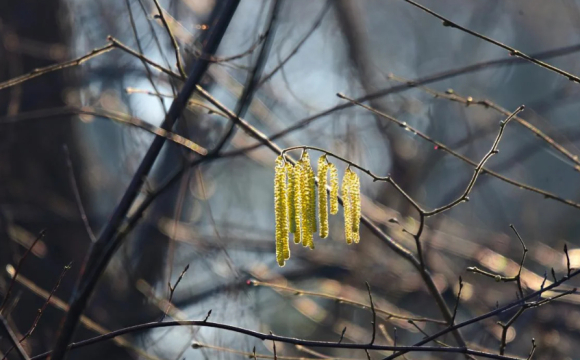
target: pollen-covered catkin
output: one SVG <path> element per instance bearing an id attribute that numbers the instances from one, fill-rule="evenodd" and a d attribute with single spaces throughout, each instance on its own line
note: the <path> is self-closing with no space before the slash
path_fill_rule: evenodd
<path id="1" fill-rule="evenodd" d="M 288 178 L 288 210 L 289 228 L 289 232 L 296 235 L 296 220 L 295 195 L 295 189 L 296 191 L 295 182 L 295 168 L 291 163 L 286 163 L 286 167 Z"/>
<path id="2" fill-rule="evenodd" d="M 290 219 L 292 219 L 290 216 L 290 209 L 293 209 L 293 205 L 289 201 L 290 192 L 291 188 L 290 180 L 289 176 L 293 170 L 292 164 L 286 162 L 285 166 L 284 185 L 286 199 L 285 202 L 286 207 L 285 210 L 285 226 L 286 224 L 285 236 L 283 246 L 283 251 L 284 259 L 287 260 L 290 258 L 289 237 L 290 239 Z"/>
<path id="3" fill-rule="evenodd" d="M 352 238 L 355 243 L 359 243 L 360 237 L 360 229 L 361 207 L 360 184 L 360 180 L 358 176 L 355 172 L 352 172 L 351 179 L 351 191 L 350 191 L 352 211 Z"/>
<path id="4" fill-rule="evenodd" d="M 338 171 L 334 164 L 330 163 L 329 162 L 328 166 L 330 170 L 330 214 L 335 215 L 338 213 L 338 209 L 339 205 L 338 201 L 339 183 Z"/>
<path id="5" fill-rule="evenodd" d="M 313 234 L 312 233 L 313 225 L 312 221 L 315 216 L 312 211 L 312 196 L 315 195 L 311 193 L 311 176 L 313 176 L 313 171 L 310 163 L 310 159 L 308 154 L 305 150 L 300 161 L 302 166 L 301 181 L 301 203 L 302 208 L 301 237 L 303 246 L 307 246 L 314 250 Z"/>
<path id="6" fill-rule="evenodd" d="M 353 239 L 352 234 L 353 234 L 352 230 L 353 210 L 351 199 L 351 193 L 352 189 L 351 182 L 351 177 L 352 171 L 347 167 L 342 183 L 342 194 L 343 202 L 344 218 L 345 238 L 347 244 L 352 244 Z"/>
<path id="7" fill-rule="evenodd" d="M 298 244 L 302 241 L 302 231 L 301 233 L 303 219 L 302 198 L 302 177 L 303 167 L 301 162 L 299 160 L 294 167 L 293 175 L 294 191 L 294 202 L 289 205 L 294 207 L 294 220 L 296 228 L 294 235 L 294 242 Z"/>
<path id="8" fill-rule="evenodd" d="M 316 213 L 317 215 L 316 208 L 317 207 L 316 200 L 316 183 L 314 169 L 310 168 L 308 181 L 310 188 L 310 201 L 311 229 L 312 233 L 317 233 L 317 218 Z"/>
<path id="9" fill-rule="evenodd" d="M 287 209 L 288 205 L 286 177 L 286 168 L 284 160 L 282 156 L 280 156 L 276 159 L 274 191 L 276 230 L 276 256 L 278 264 L 281 267 L 285 265 L 286 254 L 284 253 L 284 249 L 287 245 L 289 236 L 287 218 Z"/>
<path id="10" fill-rule="evenodd" d="M 327 174 L 329 166 L 325 154 L 319 158 L 318 163 L 318 206 L 319 228 L 319 234 L 320 238 L 327 238 L 329 234 L 328 209 L 327 191 L 326 187 L 327 183 Z"/>

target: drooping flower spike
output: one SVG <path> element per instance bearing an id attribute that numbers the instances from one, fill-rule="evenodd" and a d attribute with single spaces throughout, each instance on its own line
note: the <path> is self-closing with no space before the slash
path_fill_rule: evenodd
<path id="1" fill-rule="evenodd" d="M 318 207 L 319 229 L 319 235 L 321 239 L 327 238 L 329 234 L 328 205 L 327 180 L 327 175 L 329 167 L 326 155 L 322 155 L 318 161 Z"/>
<path id="2" fill-rule="evenodd" d="M 275 198 L 276 238 L 276 256 L 279 266 L 283 266 L 290 256 L 289 241 L 290 233 L 294 234 L 294 242 L 314 250 L 313 234 L 318 231 L 320 238 L 327 238 L 329 234 L 329 202 L 330 204 L 330 214 L 334 215 L 338 213 L 338 200 L 339 186 L 338 171 L 334 164 L 329 162 L 326 153 L 320 157 L 317 165 L 318 193 L 316 189 L 315 173 L 311 165 L 309 155 L 305 148 L 300 159 L 294 166 L 285 160 L 283 154 L 276 159 L 274 192 Z M 360 180 L 357 174 L 349 166 L 346 170 L 342 181 L 341 193 L 343 198 L 345 234 L 346 242 L 350 244 L 359 242 L 361 209 Z M 330 173 L 330 192 L 327 188 L 328 173 Z"/>
<path id="3" fill-rule="evenodd" d="M 279 266 L 285 266 L 285 260 L 290 257 L 288 244 L 289 238 L 288 213 L 287 215 L 288 204 L 286 174 L 286 166 L 283 156 L 279 156 L 276 160 L 275 173 L 274 194 L 275 210 L 276 232 L 276 258 Z"/>
<path id="4" fill-rule="evenodd" d="M 316 195 L 315 191 L 314 173 L 310 163 L 309 155 L 307 151 L 304 151 L 300 161 L 302 167 L 301 170 L 301 198 L 302 202 L 301 231 L 302 244 L 306 247 L 307 246 L 313 249 L 315 248 L 313 240 L 313 232 L 315 232 L 316 226 L 316 219 L 315 206 L 316 202 L 315 195 Z"/>

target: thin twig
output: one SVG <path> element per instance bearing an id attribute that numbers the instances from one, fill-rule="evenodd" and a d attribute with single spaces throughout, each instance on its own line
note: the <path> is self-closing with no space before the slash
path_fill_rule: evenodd
<path id="1" fill-rule="evenodd" d="M 76 181 L 73 167 L 68 146 L 64 143 L 63 149 L 65 156 L 67 166 L 71 185 L 79 213 L 84 226 L 88 236 L 92 243 L 96 242 L 96 238 L 88 220 L 80 195 L 80 192 Z"/>
<path id="2" fill-rule="evenodd" d="M 61 63 L 48 66 L 42 68 L 38 68 L 28 73 L 8 80 L 0 83 L 0 90 L 22 83 L 29 80 L 46 74 L 51 72 L 60 70 L 71 67 L 78 66 L 87 61 L 98 56 L 114 49 L 114 44 L 108 44 L 100 48 L 97 48 L 86 54 L 82 56 L 72 60 Z"/>
<path id="3" fill-rule="evenodd" d="M 372 314 L 372 323 L 371 321 L 372 327 L 372 333 L 371 340 L 369 344 L 373 345 L 375 340 L 376 334 L 376 313 L 374 303 L 372 297 L 371 288 L 368 282 L 365 282 L 368 292 L 369 298 Z"/>
<path id="4" fill-rule="evenodd" d="M 567 272 L 567 276 L 569 277 L 571 272 L 571 268 L 570 257 L 569 257 L 567 244 L 564 244 L 564 251 L 566 258 Z"/>
<path id="5" fill-rule="evenodd" d="M 459 278 L 459 287 L 455 305 L 454 307 L 452 320 L 451 320 L 450 324 L 453 325 L 455 322 L 456 317 L 460 301 L 462 289 L 463 289 L 463 283 L 461 275 Z"/>
<path id="6" fill-rule="evenodd" d="M 510 224 L 510 228 L 513 230 L 516 235 L 522 246 L 522 253 L 523 251 L 522 257 L 517 275 L 516 274 L 516 279 L 519 292 L 521 297 L 525 296 L 524 295 L 523 288 L 521 282 L 521 274 L 525 261 L 528 250 L 522 238 L 517 230 L 513 224 Z M 568 276 L 570 275 L 568 272 Z"/>
<path id="7" fill-rule="evenodd" d="M 496 137 L 490 150 L 482 159 L 475 169 L 474 173 L 463 194 L 454 201 L 444 206 L 425 213 L 425 217 L 429 217 L 441 213 L 452 208 L 461 203 L 469 200 L 468 194 L 469 195 L 473 188 L 479 175 L 480 175 L 485 164 L 492 156 L 498 153 L 497 148 L 502 137 L 506 126 L 518 113 L 524 110 L 524 105 L 521 105 L 504 120 L 500 124 L 500 129 Z"/>
<path id="8" fill-rule="evenodd" d="M 126 5 L 129 16 L 130 23 L 137 47 L 140 53 L 144 53 L 144 52 L 138 33 L 136 24 L 134 19 L 133 12 L 131 7 L 130 0 L 125 0 Z M 147 74 L 147 77 L 154 91 L 155 95 L 159 100 L 162 109 L 166 116 L 166 110 L 162 95 L 160 93 L 157 87 L 157 84 L 153 81 L 153 77 L 152 73 L 147 64 L 143 59 L 140 59 Z"/>
<path id="9" fill-rule="evenodd" d="M 529 354 L 527 358 L 527 360 L 531 360 L 533 356 L 536 349 L 536 345 L 535 338 L 532 338 L 532 347 Z"/>
<path id="10" fill-rule="evenodd" d="M 212 309 L 210 309 L 207 314 L 203 321 L 206 322 L 207 322 L 207 321 L 211 315 L 212 313 Z"/>
<path id="11" fill-rule="evenodd" d="M 422 329 L 412 320 L 408 320 L 408 324 L 409 323 L 422 334 L 426 337 L 430 336 Z M 445 347 L 449 347 L 452 345 L 449 345 L 441 341 L 437 340 L 433 340 L 435 343 Z"/>
<path id="12" fill-rule="evenodd" d="M 173 287 L 169 281 L 168 285 L 170 292 L 168 300 L 168 305 L 160 321 L 163 321 L 167 315 L 170 308 L 174 293 L 176 288 L 181 281 L 185 274 L 188 270 L 190 266 L 188 263 L 180 274 Z"/>
<path id="13" fill-rule="evenodd" d="M 522 246 L 522 257 L 517 274 L 513 276 L 503 276 L 499 274 L 492 273 L 475 267 L 468 267 L 467 270 L 471 272 L 479 274 L 492 278 L 497 282 L 516 282 L 517 284 L 519 296 L 523 298 L 524 295 L 523 288 L 521 281 L 521 274 L 525 261 L 528 250 L 524 242 L 519 233 L 516 229 L 514 225 L 510 224 L 510 228 L 513 230 L 516 235 Z M 545 277 L 544 280 L 545 283 Z"/>
<path id="14" fill-rule="evenodd" d="M 272 341 L 273 349 L 274 360 L 277 360 L 277 356 L 276 343 L 273 339 Z M 273 336 L 273 334 L 270 330 L 270 335 Z"/>
<path id="15" fill-rule="evenodd" d="M 158 13 L 156 17 L 160 19 L 168 34 L 170 38 L 172 45 L 174 49 L 176 60 L 176 64 L 182 79 L 186 80 L 187 76 L 182 61 L 179 48 L 179 45 L 175 37 L 172 32 L 170 27 L 166 20 L 164 15 L 164 11 L 160 4 L 158 0 L 153 0 L 154 3 L 157 9 Z"/>
<path id="16" fill-rule="evenodd" d="M 9 299 L 14 285 L 17 277 L 26 258 L 27 258 L 31 251 L 37 243 L 39 241 L 45 236 L 46 230 L 44 229 L 39 232 L 39 233 L 35 239 L 20 259 L 15 269 L 15 271 L 3 300 L 0 306 L 0 314 L 2 314 Z"/>
<path id="17" fill-rule="evenodd" d="M 502 332 L 499 351 L 501 356 L 505 353 L 505 349 L 507 345 L 507 333 L 510 327 L 523 313 L 526 309 L 525 307 L 521 307 L 508 321 L 505 325 L 500 322 L 497 323 L 502 327 Z"/>
<path id="18" fill-rule="evenodd" d="M 338 340 L 337 344 L 341 344 L 344 338 L 345 332 L 346 334 L 347 327 L 345 326 L 342 331 L 341 334 L 339 341 Z"/>
<path id="19" fill-rule="evenodd" d="M 264 41 L 266 37 L 264 34 L 260 34 L 257 40 L 245 51 L 241 53 L 235 55 L 223 57 L 213 56 L 208 56 L 197 51 L 193 55 L 198 58 L 203 58 L 214 63 L 222 63 L 234 61 L 252 54 L 260 45 Z M 187 48 L 185 51 L 188 52 Z"/>

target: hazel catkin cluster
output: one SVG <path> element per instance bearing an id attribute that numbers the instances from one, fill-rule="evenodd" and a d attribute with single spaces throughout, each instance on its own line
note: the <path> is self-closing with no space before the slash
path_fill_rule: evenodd
<path id="1" fill-rule="evenodd" d="M 338 213 L 338 198 L 339 188 L 338 171 L 334 164 L 328 162 L 326 154 L 320 157 L 317 164 L 318 190 L 317 195 L 315 173 L 311 165 L 308 152 L 304 151 L 299 161 L 293 165 L 286 161 L 282 155 L 276 159 L 274 192 L 276 229 L 276 256 L 279 266 L 284 266 L 290 255 L 289 240 L 292 233 L 295 243 L 314 249 L 314 233 L 318 232 L 321 239 L 327 238 L 329 234 L 329 201 L 330 203 L 330 214 L 334 215 Z M 360 181 L 357 174 L 348 167 L 345 173 L 342 184 L 342 193 L 344 206 L 345 236 L 348 244 L 359 242 L 360 218 L 361 214 L 360 195 Z M 330 192 L 327 188 L 329 171 L 330 173 Z"/>

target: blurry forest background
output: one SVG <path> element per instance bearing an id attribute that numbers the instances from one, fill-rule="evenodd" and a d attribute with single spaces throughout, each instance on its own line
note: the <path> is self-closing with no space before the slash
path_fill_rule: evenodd
<path id="1" fill-rule="evenodd" d="M 244 119 L 269 136 L 338 105 L 343 105 L 275 140 L 281 147 L 304 145 L 320 147 L 341 155 L 383 177 L 390 173 L 402 188 L 428 210 L 446 204 L 460 196 L 473 173 L 472 167 L 401 127 L 335 96 L 338 91 L 354 98 L 391 88 L 388 94 L 366 102 L 477 162 L 490 148 L 504 114 L 477 102 L 486 100 L 510 111 L 525 103 L 526 109 L 520 116 L 573 154 L 580 154 L 579 103 L 580 85 L 547 70 L 513 57 L 505 50 L 453 28 L 402 0 L 284 0 L 275 8 L 272 0 L 242 0 L 201 86 L 232 110 L 254 69 L 269 25 L 271 45 L 258 86 Z M 282 269 L 277 266 L 274 253 L 273 171 L 276 154 L 264 146 L 190 168 L 148 208 L 142 220 L 117 252 L 100 281 L 75 337 L 76 341 L 130 325 L 159 320 L 167 309 L 172 319 L 203 319 L 211 308 L 211 320 L 284 336 L 337 341 L 345 327 L 344 342 L 363 342 L 371 336 L 370 311 L 331 299 L 341 297 L 369 304 L 365 281 L 370 283 L 377 308 L 409 316 L 443 319 L 417 270 L 363 226 L 359 245 L 345 245 L 341 216 L 331 217 L 329 239 L 316 241 L 315 251 L 292 244 L 292 257 Z M 42 228 L 47 232 L 25 260 L 4 313 L 15 332 L 26 333 L 66 265 L 72 263 L 33 333 L 22 345 L 32 355 L 52 349 L 62 317 L 92 240 L 79 211 L 81 204 L 94 234 L 104 227 L 155 135 L 110 118 L 135 117 L 159 127 L 181 82 L 117 48 L 77 65 L 0 90 L 0 287 L 5 295 L 16 265 Z M 484 174 L 479 178 L 468 202 L 427 220 L 422 239 L 424 261 L 449 308 L 453 308 L 461 275 L 463 288 L 456 321 L 472 318 L 516 299 L 516 286 L 466 271 L 471 266 L 510 277 L 517 272 L 523 249 L 508 225 L 515 224 L 530 251 L 522 271 L 522 286 L 529 293 L 540 288 L 545 272 L 565 273 L 567 261 L 562 249 L 567 242 L 572 267 L 579 267 L 580 203 L 578 160 L 564 156 L 519 123 L 511 122 L 495 155 L 485 167 L 511 179 L 571 201 L 558 201 Z M 174 48 L 152 0 L 21 0 L 0 2 L 0 83 L 38 68 L 78 58 L 108 43 L 107 35 L 177 73 Z M 551 51 L 545 62 L 580 75 L 580 2 L 570 0 L 446 1 L 424 0 L 422 4 L 458 23 L 531 55 Z M 216 329 L 177 327 L 137 333 L 72 351 L 69 359 L 234 359 L 246 356 L 236 351 L 273 355 L 271 343 Z M 571 294 L 543 307 L 525 312 L 507 333 L 507 354 L 526 358 L 535 337 L 537 359 L 572 359 L 580 350 L 580 297 Z M 402 229 L 417 231 L 418 213 L 393 187 L 360 173 L 363 213 L 400 244 L 415 252 L 415 240 Z M 161 0 L 165 20 L 177 40 L 186 70 L 192 65 L 220 0 Z M 210 150 L 228 129 L 228 121 L 197 95 L 173 130 Z M 377 343 L 411 345 L 425 336 L 416 327 L 430 334 L 442 329 L 440 324 L 391 318 L 379 314 Z M 508 321 L 512 312 L 461 329 L 471 348 L 497 352 L 503 330 L 495 321 Z M 167 142 L 145 185 L 156 189 L 176 168 L 198 155 L 178 144 Z M 277 343 L 277 356 L 367 358 L 363 350 L 317 350 Z M 230 153 L 258 142 L 238 129 L 223 150 Z M 462 354 L 410 353 L 408 359 L 462 359 Z M 167 305 L 170 289 L 186 265 L 190 265 Z M 429 78 L 428 88 L 408 86 L 405 81 Z M 303 294 L 301 290 L 332 295 L 328 298 Z M 392 353 L 375 351 L 370 356 L 376 360 Z M 0 350 L 3 354 L 10 346 L 3 335 Z M 440 340 L 454 344 L 453 335 Z M 341 175 L 345 164 L 337 163 Z"/>

